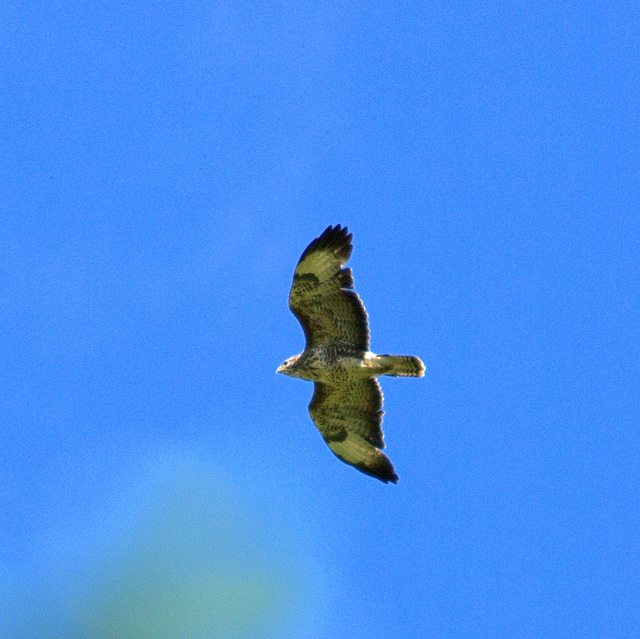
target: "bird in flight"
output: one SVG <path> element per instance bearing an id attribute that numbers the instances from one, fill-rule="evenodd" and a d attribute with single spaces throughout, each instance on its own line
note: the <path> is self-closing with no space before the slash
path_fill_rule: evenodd
<path id="1" fill-rule="evenodd" d="M 397 483 L 398 477 L 390 461 L 381 451 L 384 447 L 382 426 L 383 396 L 376 377 L 383 375 L 394 376 L 423 377 L 425 368 L 421 360 L 414 356 L 377 355 L 369 351 L 368 317 L 362 302 L 354 290 L 354 282 L 350 268 L 344 268 L 352 253 L 351 235 L 347 229 L 339 225 L 329 227 L 304 250 L 295 270 L 288 305 L 301 324 L 306 338 L 306 346 L 303 352 L 288 359 L 277 369 L 278 373 L 313 381 L 315 386 L 308 412 L 328 446 L 337 457 L 361 471 L 386 483 Z"/>

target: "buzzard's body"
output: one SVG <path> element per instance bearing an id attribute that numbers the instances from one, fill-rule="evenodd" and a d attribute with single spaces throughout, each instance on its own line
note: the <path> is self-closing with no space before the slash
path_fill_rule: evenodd
<path id="1" fill-rule="evenodd" d="M 302 325 L 306 339 L 306 348 L 302 353 L 285 361 L 276 371 L 315 382 L 315 390 L 309 409 L 310 415 L 329 447 L 339 458 L 363 472 L 386 482 L 397 482 L 398 478 L 390 461 L 379 449 L 384 448 L 382 427 L 382 392 L 375 378 L 381 375 L 421 377 L 424 373 L 424 366 L 418 357 L 407 356 L 376 355 L 369 351 L 369 335 L 366 310 L 355 292 L 351 269 L 343 268 L 352 253 L 351 234 L 338 225 L 327 229 L 306 248 L 297 265 L 289 298 L 289 307 Z"/>

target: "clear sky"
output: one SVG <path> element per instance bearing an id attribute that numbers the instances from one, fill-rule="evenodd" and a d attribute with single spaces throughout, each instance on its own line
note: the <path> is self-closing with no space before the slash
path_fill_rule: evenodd
<path id="1" fill-rule="evenodd" d="M 0 628 L 8 639 L 285 637 L 289 639 L 640 637 L 640 311 L 640 139 L 640 11 L 637 2 L 233 2 L 107 2 L 4 2 L 0 14 Z M 307 414 L 312 384 L 274 374 L 278 364 L 304 347 L 303 332 L 286 306 L 293 269 L 303 249 L 330 224 L 341 223 L 354 232 L 353 270 L 357 289 L 369 312 L 373 351 L 419 355 L 427 366 L 424 379 L 384 379 L 386 451 L 400 476 L 399 485 L 385 485 L 340 462 L 326 447 Z"/>

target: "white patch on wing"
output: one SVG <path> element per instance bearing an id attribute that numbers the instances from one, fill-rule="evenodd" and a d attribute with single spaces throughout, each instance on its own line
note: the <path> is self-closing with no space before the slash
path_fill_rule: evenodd
<path id="1" fill-rule="evenodd" d="M 310 258 L 304 258 L 306 259 L 297 266 L 295 273 L 299 275 L 311 274 L 317 277 L 321 283 L 333 275 L 340 268 L 336 266 L 336 260 L 334 256 L 330 254 L 322 253 L 314 255 Z"/>

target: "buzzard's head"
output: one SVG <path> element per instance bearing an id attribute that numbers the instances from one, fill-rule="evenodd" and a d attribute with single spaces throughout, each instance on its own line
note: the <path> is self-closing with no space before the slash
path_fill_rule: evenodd
<path id="1" fill-rule="evenodd" d="M 296 355 L 288 359 L 277 369 L 276 373 L 282 373 L 288 375 L 292 375 L 295 368 L 300 355 Z"/>

